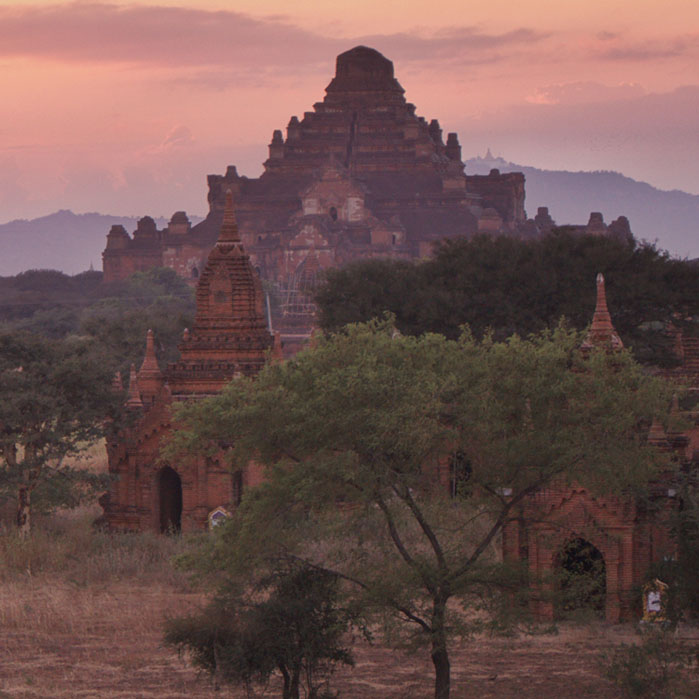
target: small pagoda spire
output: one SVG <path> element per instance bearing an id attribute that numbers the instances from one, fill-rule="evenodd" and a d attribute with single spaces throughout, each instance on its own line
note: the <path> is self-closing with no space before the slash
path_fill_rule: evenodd
<path id="1" fill-rule="evenodd" d="M 234 209 L 232 192 L 229 188 L 226 193 L 224 212 L 222 225 L 217 244 L 230 244 L 241 243 Z"/>
<path id="2" fill-rule="evenodd" d="M 607 306 L 605 284 L 604 276 L 599 272 L 596 279 L 597 291 L 596 305 L 591 325 L 586 337 L 582 345 L 582 350 L 588 350 L 594 347 L 601 347 L 614 350 L 623 348 L 623 343 L 616 332 Z"/>
<path id="3" fill-rule="evenodd" d="M 138 379 L 135 366 L 132 362 L 130 369 L 129 387 L 126 405 L 129 408 L 138 409 L 143 407 L 138 384 Z"/>
<path id="4" fill-rule="evenodd" d="M 672 398 L 671 407 L 671 416 L 675 417 L 679 416 L 680 412 L 679 398 L 677 393 L 674 393 Z"/>
<path id="5" fill-rule="evenodd" d="M 523 426 L 525 430 L 529 432 L 533 431 L 533 422 L 531 401 L 528 396 L 525 400 L 523 419 Z"/>
<path id="6" fill-rule="evenodd" d="M 162 386 L 160 390 L 159 397 L 162 402 L 167 404 L 172 402 L 172 393 L 169 385 L 167 381 L 165 381 Z"/>
<path id="7" fill-rule="evenodd" d="M 148 329 L 146 339 L 146 349 L 145 356 L 137 377 L 140 391 L 143 396 L 152 399 L 158 394 L 163 382 L 163 377 L 158 364 L 155 352 L 153 331 Z"/>
<path id="8" fill-rule="evenodd" d="M 139 372 L 140 377 L 141 372 L 150 372 L 155 371 L 159 374 L 160 372 L 155 352 L 154 343 L 154 335 L 152 329 L 148 329 L 146 339 L 146 350 L 144 359 Z"/>
<path id="9" fill-rule="evenodd" d="M 673 393 L 669 418 L 669 423 L 667 432 L 669 437 L 671 436 L 675 438 L 683 433 L 678 427 L 682 421 L 678 393 Z"/>

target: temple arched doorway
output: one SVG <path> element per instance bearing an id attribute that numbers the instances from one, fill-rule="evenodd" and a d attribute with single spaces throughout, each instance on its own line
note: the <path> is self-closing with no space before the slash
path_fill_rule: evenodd
<path id="1" fill-rule="evenodd" d="M 161 533 L 168 533 L 179 532 L 181 528 L 182 502 L 182 486 L 180 477 L 175 470 L 170 467 L 165 467 L 160 470 L 158 477 L 159 524 Z"/>
<path id="2" fill-rule="evenodd" d="M 555 563 L 555 582 L 556 594 L 554 603 L 555 615 L 559 619 L 569 617 L 579 613 L 592 613 L 602 618 L 605 616 L 607 585 L 606 566 L 603 554 L 590 542 L 580 537 L 574 537 L 567 540 L 557 555 Z"/>

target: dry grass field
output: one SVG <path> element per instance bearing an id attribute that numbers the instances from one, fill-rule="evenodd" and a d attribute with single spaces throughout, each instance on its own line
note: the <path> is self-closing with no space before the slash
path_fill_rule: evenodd
<path id="1" fill-rule="evenodd" d="M 147 535 L 130 536 L 102 534 L 88 526 L 96 511 L 85 510 L 42 523 L 30 542 L 22 544 L 6 531 L 0 537 L 0 697 L 47 698 L 91 697 L 109 699 L 119 698 L 245 696 L 244 690 L 224 688 L 219 691 L 161 643 L 163 618 L 196 608 L 204 598 L 190 588 L 184 575 L 172 569 L 169 560 L 184 545 L 176 538 Z M 631 627 L 598 625 L 562 626 L 556 635 L 508 638 L 479 638 L 453 649 L 453 697 L 538 697 L 616 697 L 621 695 L 601 674 L 599 653 L 621 642 L 632 642 L 636 637 Z M 340 670 L 333 678 L 332 686 L 343 697 L 391 698 L 430 697 L 432 673 L 428 654 L 413 655 L 362 642 L 355 645 L 356 668 Z M 253 696 L 280 696 L 279 684 L 275 679 Z M 697 630 L 683 629 L 687 643 L 697 644 Z"/>

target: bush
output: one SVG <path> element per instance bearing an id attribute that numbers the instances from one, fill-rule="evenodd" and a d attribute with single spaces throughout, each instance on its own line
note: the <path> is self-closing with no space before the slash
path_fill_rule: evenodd
<path id="1" fill-rule="evenodd" d="M 643 632 L 641 642 L 637 644 L 622 644 L 604 658 L 605 675 L 617 685 L 626 697 L 641 697 L 663 699 L 670 697 L 685 697 L 693 696 L 687 677 L 688 671 L 697 664 L 697 654 L 691 652 L 669 632 L 651 628 Z"/>
<path id="2" fill-rule="evenodd" d="M 313 699 L 329 695 L 321 690 L 336 663 L 353 664 L 352 655 L 341 644 L 343 636 L 353 622 L 353 616 L 338 605 L 338 579 L 334 574 L 302 565 L 294 565 L 276 571 L 258 585 L 250 602 L 236 592 L 221 590 L 200 615 L 171 619 L 166 622 L 165 643 L 181 652 L 188 652 L 193 664 L 209 673 L 215 681 L 243 685 L 249 690 L 252 683 L 265 683 L 276 668 L 283 676 L 283 699 L 298 699 L 301 686 L 305 684 L 306 696 Z"/>

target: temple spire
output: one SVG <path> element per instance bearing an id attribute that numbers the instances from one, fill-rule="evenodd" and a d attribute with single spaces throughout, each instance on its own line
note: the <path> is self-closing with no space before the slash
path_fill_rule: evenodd
<path id="1" fill-rule="evenodd" d="M 623 348 L 623 343 L 615 330 L 607 305 L 606 297 L 605 282 L 603 275 L 599 272 L 596 280 L 597 290 L 596 305 L 591 325 L 586 337 L 582 345 L 582 349 L 588 350 L 594 347 L 599 347 L 616 350 Z"/>
<path id="2" fill-rule="evenodd" d="M 147 330 L 146 343 L 146 350 L 144 360 L 141 366 L 139 373 L 143 372 L 154 371 L 160 372 L 155 353 L 154 342 L 154 335 L 152 329 Z"/>
<path id="3" fill-rule="evenodd" d="M 126 404 L 128 408 L 133 408 L 135 409 L 143 407 L 138 384 L 138 380 L 135 365 L 131 363 L 128 395 Z"/>
<path id="4" fill-rule="evenodd" d="M 217 244 L 230 244 L 241 243 L 234 209 L 232 192 L 229 188 L 226 193 L 224 212 L 222 225 Z"/>
<path id="5" fill-rule="evenodd" d="M 142 396 L 152 399 L 158 394 L 163 382 L 163 377 L 158 364 L 155 351 L 153 330 L 149 329 L 146 338 L 146 349 L 145 356 L 137 377 L 140 392 Z"/>

